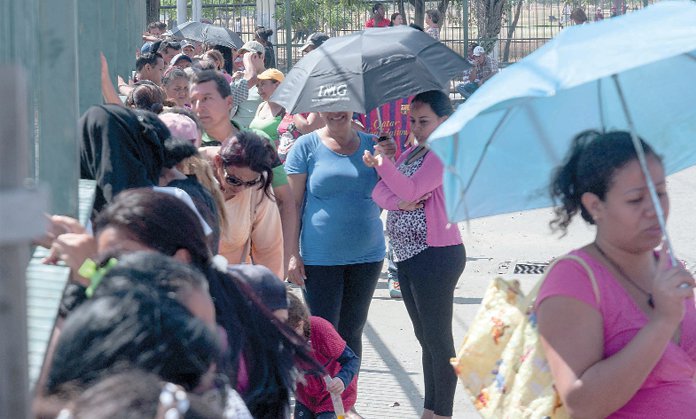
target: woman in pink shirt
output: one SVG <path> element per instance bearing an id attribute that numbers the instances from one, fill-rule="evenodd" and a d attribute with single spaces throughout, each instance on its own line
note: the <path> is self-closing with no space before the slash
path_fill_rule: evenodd
<path id="1" fill-rule="evenodd" d="M 452 333 L 452 310 L 454 290 L 465 264 L 465 251 L 457 225 L 447 222 L 442 182 L 443 164 L 425 145 L 427 138 L 454 111 L 447 95 L 440 91 L 428 91 L 415 96 L 410 105 L 411 130 L 417 143 L 405 151 L 395 163 L 384 157 L 380 145 L 375 145 L 375 155 L 366 151 L 363 159 L 366 165 L 376 169 L 381 178 L 372 193 L 373 200 L 381 207 L 388 210 L 387 230 L 398 271 L 403 300 L 413 324 L 415 333 L 422 347 L 423 368 L 425 384 L 424 419 L 451 417 L 456 378 L 449 361 L 455 354 Z"/>
<path id="2" fill-rule="evenodd" d="M 659 253 L 654 250 L 662 242 L 662 232 L 629 133 L 625 132 L 600 133 L 589 131 L 578 135 L 565 162 L 557 171 L 551 186 L 552 196 L 558 204 L 551 226 L 564 232 L 575 214 L 580 213 L 585 221 L 596 226 L 595 241 L 571 253 L 585 259 L 596 280 L 596 290 L 588 274 L 576 261 L 565 260 L 558 263 L 547 276 L 536 301 L 539 329 L 556 387 L 564 404 L 572 417 L 651 418 L 678 418 L 693 417 L 696 411 L 696 317 L 692 276 L 680 266 L 671 267 L 665 245 Z M 666 217 L 669 211 L 664 168 L 660 158 L 647 144 L 643 143 L 649 170 Z"/>

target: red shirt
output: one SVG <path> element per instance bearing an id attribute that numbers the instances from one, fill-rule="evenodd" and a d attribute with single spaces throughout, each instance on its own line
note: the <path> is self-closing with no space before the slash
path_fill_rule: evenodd
<path id="1" fill-rule="evenodd" d="M 346 343 L 335 330 L 330 322 L 320 317 L 310 316 L 311 333 L 310 342 L 313 357 L 324 366 L 330 376 L 334 378 L 341 369 L 341 365 L 337 360 L 341 355 L 346 347 Z M 305 377 L 307 384 L 298 383 L 296 391 L 297 400 L 315 414 L 334 411 L 330 395 L 322 378 L 308 374 Z M 350 410 L 356 402 L 357 396 L 357 373 L 341 395 L 345 411 Z"/>
<path id="2" fill-rule="evenodd" d="M 374 18 L 370 18 L 365 24 L 366 29 L 367 28 L 382 27 L 388 27 L 390 22 L 388 19 L 383 19 L 380 21 L 376 23 Z"/>

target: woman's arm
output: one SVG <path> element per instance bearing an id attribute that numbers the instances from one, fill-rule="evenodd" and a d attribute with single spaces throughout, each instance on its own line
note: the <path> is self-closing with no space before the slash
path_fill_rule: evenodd
<path id="1" fill-rule="evenodd" d="M 251 234 L 251 253 L 254 264 L 266 266 L 280 278 L 284 275 L 283 256 L 283 239 L 280 215 L 275 203 L 263 195 L 262 199 L 257 205 L 255 217 L 252 227 Z M 256 196 L 252 196 L 252 200 L 256 199 Z"/>
<path id="2" fill-rule="evenodd" d="M 401 201 L 412 202 L 419 200 L 424 195 L 434 190 L 442 184 L 443 166 L 439 159 L 432 153 L 427 153 L 421 166 L 411 177 L 406 176 L 399 172 L 395 164 L 390 159 L 384 158 L 375 168 L 383 181 L 386 185 Z"/>
<path id="3" fill-rule="evenodd" d="M 299 286 L 304 286 L 304 279 L 306 278 L 303 261 L 299 253 L 299 234 L 302 216 L 302 208 L 303 208 L 307 177 L 306 173 L 288 174 L 288 181 L 293 194 L 296 213 L 296 218 L 295 229 L 290 233 L 293 234 L 287 238 L 291 241 L 291 245 L 295 250 L 294 254 L 290 255 L 287 268 L 287 279 Z"/>
<path id="4" fill-rule="evenodd" d="M 273 187 L 274 193 L 280 214 L 282 225 L 282 232 L 284 240 L 284 264 L 287 268 L 290 262 L 290 258 L 294 255 L 299 255 L 299 250 L 296 238 L 298 235 L 297 231 L 299 230 L 297 212 L 292 187 L 289 183 L 284 185 L 280 185 Z M 281 278 L 285 278 L 284 274 Z"/>
<path id="5" fill-rule="evenodd" d="M 389 187 L 381 180 L 380 180 L 375 187 L 372 192 L 372 198 L 379 207 L 391 211 L 400 209 L 398 205 L 401 199 L 393 193 Z"/>
<path id="6" fill-rule="evenodd" d="M 606 417 L 620 408 L 634 396 L 660 359 L 684 314 L 684 299 L 694 295 L 692 289 L 680 289 L 679 284 L 683 282 L 693 284 L 693 278 L 678 268 L 673 268 L 661 272 L 656 279 L 653 294 L 655 301 L 655 309 L 650 315 L 650 320 L 622 350 L 603 360 L 604 344 L 602 318 L 598 311 L 573 298 L 561 296 L 551 296 L 540 303 L 537 317 L 542 342 L 554 379 L 556 387 L 571 416 L 575 418 L 589 418 Z"/>
<path id="7" fill-rule="evenodd" d="M 115 104 L 123 106 L 123 103 L 120 99 L 118 93 L 117 93 L 109 74 L 109 69 L 107 61 L 103 53 L 100 51 L 101 67 L 101 81 L 102 93 L 105 103 Z"/>
<path id="8" fill-rule="evenodd" d="M 293 115 L 293 121 L 297 129 L 300 133 L 305 134 L 312 132 L 322 127 L 323 127 L 323 121 L 319 118 L 318 113 L 312 112 L 305 119 L 301 114 L 297 114 Z"/>

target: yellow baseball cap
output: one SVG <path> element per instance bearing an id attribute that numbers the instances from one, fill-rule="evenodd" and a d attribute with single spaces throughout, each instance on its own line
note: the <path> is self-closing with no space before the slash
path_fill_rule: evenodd
<path id="1" fill-rule="evenodd" d="M 284 79 L 284 75 L 280 70 L 273 68 L 271 68 L 266 70 L 256 77 L 260 80 L 274 80 L 278 82 L 282 82 Z"/>

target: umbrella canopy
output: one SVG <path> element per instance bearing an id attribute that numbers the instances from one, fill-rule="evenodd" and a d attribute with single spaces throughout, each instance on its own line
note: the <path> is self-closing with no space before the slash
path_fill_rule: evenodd
<path id="1" fill-rule="evenodd" d="M 183 24 L 172 29 L 168 34 L 177 39 L 188 39 L 213 45 L 219 45 L 238 49 L 243 45 L 243 41 L 238 34 L 225 27 L 195 21 L 191 21 Z"/>
<path id="2" fill-rule="evenodd" d="M 442 90 L 448 88 L 449 81 L 470 66 L 467 61 L 447 47 L 421 31 L 405 26 L 370 29 L 349 35 L 329 39 L 297 63 L 271 97 L 271 101 L 280 104 L 290 113 L 324 111 L 349 111 L 365 113 L 387 102 L 429 90 Z"/>
<path id="3" fill-rule="evenodd" d="M 696 71 L 696 3 L 670 1 L 660 3 L 630 14 L 596 23 L 568 28 L 540 49 L 494 77 L 482 87 L 433 133 L 429 140 L 430 145 L 446 166 L 444 185 L 449 220 L 454 221 L 550 206 L 548 187 L 553 169 L 561 163 L 574 136 L 585 129 L 630 131 L 629 117 L 633 121 L 634 131 L 663 156 L 667 173 L 673 173 L 696 163 Z"/>

